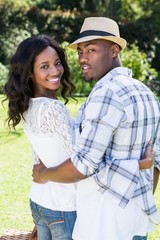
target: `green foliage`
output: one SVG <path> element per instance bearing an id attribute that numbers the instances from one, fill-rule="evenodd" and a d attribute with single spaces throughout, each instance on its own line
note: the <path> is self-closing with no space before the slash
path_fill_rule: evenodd
<path id="1" fill-rule="evenodd" d="M 55 38 L 60 43 L 74 41 L 79 32 L 84 18 L 88 16 L 107 16 L 111 17 L 119 22 L 121 35 L 123 37 L 131 44 L 137 42 L 136 44 L 139 48 L 140 54 L 133 49 L 130 50 L 134 52 L 127 55 L 130 61 L 125 60 L 133 70 L 136 77 L 145 81 L 160 94 L 160 82 L 157 78 L 153 81 L 156 75 L 154 68 L 160 72 L 159 56 L 160 52 L 160 30 L 159 32 L 160 20 L 159 16 L 160 8 L 160 0 L 154 0 L 135 1 L 129 0 L 102 0 L 98 1 L 94 0 L 89 1 L 85 0 L 76 2 L 77 1 L 65 0 L 21 0 L 0 0 L 0 43 L 1 47 L 0 56 L 0 61 L 2 64 L 7 66 L 10 57 L 13 53 L 19 42 L 31 35 L 40 34 L 47 34 Z M 77 87 L 77 93 L 84 94 L 90 92 L 91 86 L 84 83 L 83 77 L 77 61 L 76 53 L 66 47 L 67 52 L 72 74 L 73 81 Z M 140 63 L 138 65 L 137 58 Z"/>
<path id="2" fill-rule="evenodd" d="M 157 78 L 157 74 L 156 70 L 152 68 L 149 62 L 148 62 L 146 53 L 140 51 L 137 45 L 135 43 L 130 45 L 125 50 L 121 52 L 121 58 L 123 65 L 124 66 L 128 67 L 133 70 L 133 75 L 135 78 L 140 80 L 146 83 L 149 81 L 147 80 L 151 81 Z"/>
<path id="3" fill-rule="evenodd" d="M 149 87 L 150 87 L 152 91 L 153 91 L 158 95 L 160 95 L 160 81 L 158 81 L 158 74 L 154 68 L 153 69 L 147 58 L 147 54 L 139 50 L 138 46 L 134 43 L 135 44 L 130 44 L 125 50 L 121 52 L 121 58 L 123 65 L 123 66 L 128 67 L 131 69 L 132 69 L 133 75 L 133 77 L 143 82 Z M 156 85 L 156 89 L 155 87 Z"/>
<path id="4" fill-rule="evenodd" d="M 8 73 L 8 69 L 1 63 L 0 64 L 0 93 L 3 93 L 3 88 L 5 81 L 6 83 Z"/>
<path id="5" fill-rule="evenodd" d="M 153 67 L 158 71 L 160 71 L 159 57 L 160 49 L 160 19 L 159 15 L 160 9 L 160 1 L 158 0 L 133 1 L 127 0 L 128 1 L 132 4 L 136 2 L 141 10 L 142 10 L 140 15 L 139 16 L 137 20 L 136 18 L 137 10 L 135 10 L 134 18 L 125 17 L 127 16 L 127 11 L 124 11 L 124 16 L 123 16 L 125 23 L 126 24 L 121 25 L 121 36 L 125 36 L 124 37 L 130 44 L 135 42 L 136 40 L 140 50 L 145 52 Z"/>
<path id="6" fill-rule="evenodd" d="M 60 10 L 64 11 L 69 10 L 76 10 L 78 7 L 78 10 L 81 6 L 81 1 L 76 1 L 78 2 L 71 0 L 66 0 L 68 1 L 64 0 L 41 0 L 43 1 L 38 1 L 40 2 L 36 5 L 40 8 L 44 8 L 48 10 Z"/>
<path id="7" fill-rule="evenodd" d="M 121 1 L 122 5 L 121 3 L 120 15 L 121 19 L 126 20 L 127 18 L 127 21 L 134 21 L 138 19 L 142 16 L 143 16 L 144 13 L 142 5 L 143 3 L 138 0 L 133 0 L 135 1 L 129 0 L 123 0 Z"/>
<path id="8" fill-rule="evenodd" d="M 26 30 L 28 25 L 27 20 L 25 14 L 27 10 L 27 6 L 23 6 L 15 5 L 17 4 L 13 1 L 2 2 L 4 1 L 0 2 L 0 30 L 1 28 L 0 35 L 0 43 L 1 47 L 0 56 L 0 60 L 3 64 L 7 64 L 9 58 L 12 54 L 17 44 L 23 39 L 29 36 L 30 35 L 28 31 Z"/>
<path id="9" fill-rule="evenodd" d="M 52 20 L 54 16 L 48 11 L 44 9 L 41 9 L 36 6 L 32 6 L 26 13 L 26 16 L 28 20 L 28 27 L 30 27 L 31 36 L 32 35 L 39 34 L 43 33 L 43 34 L 47 33 L 48 26 Z"/>

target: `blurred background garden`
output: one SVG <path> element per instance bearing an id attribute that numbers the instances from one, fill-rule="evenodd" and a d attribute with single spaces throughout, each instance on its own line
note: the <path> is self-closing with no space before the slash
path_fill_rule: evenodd
<path id="1" fill-rule="evenodd" d="M 137 0 L 84 0 L 80 1 L 66 0 L 0 0 L 0 102 L 4 98 L 3 91 L 4 84 L 7 78 L 8 70 L 8 65 L 10 57 L 15 50 L 20 41 L 32 35 L 43 34 L 48 34 L 57 40 L 66 50 L 67 55 L 71 71 L 72 80 L 76 86 L 75 96 L 78 97 L 78 104 L 71 102 L 68 106 L 70 113 L 75 116 L 80 105 L 91 90 L 92 84 L 85 84 L 81 71 L 77 62 L 77 55 L 75 51 L 68 48 L 70 42 L 74 41 L 79 32 L 82 23 L 85 17 L 96 16 L 101 16 L 110 17 L 118 22 L 121 34 L 128 42 L 127 47 L 121 54 L 123 66 L 130 67 L 133 71 L 133 76 L 146 84 L 160 98 L 160 0 L 145 0 L 141 1 Z M 5 121 L 7 110 L 7 106 L 5 102 L 5 109 L 0 105 L 0 165 L 0 236 L 8 229 L 12 228 L 17 229 L 31 230 L 33 226 L 32 220 L 30 215 L 28 195 L 32 178 L 31 177 L 31 160 L 30 147 L 25 137 L 21 126 L 18 127 L 16 131 L 9 133 Z M 150 234 L 149 240 L 160 240 L 160 226 L 157 225 L 154 233 Z M 155 197 L 159 211 L 160 209 L 160 184 L 159 185 Z"/>

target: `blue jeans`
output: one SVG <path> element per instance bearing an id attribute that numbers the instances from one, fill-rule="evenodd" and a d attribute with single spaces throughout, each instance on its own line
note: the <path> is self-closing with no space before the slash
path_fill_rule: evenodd
<path id="1" fill-rule="evenodd" d="M 71 240 L 72 238 L 72 233 L 74 225 L 76 218 L 76 212 L 74 211 L 68 212 L 56 211 L 49 209 L 43 207 L 37 204 L 32 201 L 30 201 L 30 206 L 32 213 L 33 218 L 35 223 L 37 227 L 38 235 L 38 240 Z"/>
<path id="2" fill-rule="evenodd" d="M 147 236 L 134 236 L 132 240 L 147 240 Z"/>

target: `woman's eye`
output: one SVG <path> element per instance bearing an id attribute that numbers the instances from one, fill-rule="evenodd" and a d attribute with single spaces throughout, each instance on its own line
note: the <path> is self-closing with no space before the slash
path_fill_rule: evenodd
<path id="1" fill-rule="evenodd" d="M 48 65 L 42 65 L 41 68 L 43 69 L 47 69 L 48 67 Z"/>
<path id="2" fill-rule="evenodd" d="M 94 49 L 89 49 L 88 52 L 91 53 L 95 51 Z"/>
<path id="3" fill-rule="evenodd" d="M 61 62 L 57 62 L 56 64 L 57 66 L 61 66 L 63 64 Z"/>

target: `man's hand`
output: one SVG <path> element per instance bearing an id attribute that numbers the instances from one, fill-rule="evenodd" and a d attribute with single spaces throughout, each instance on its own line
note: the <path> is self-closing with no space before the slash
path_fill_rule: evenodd
<path id="1" fill-rule="evenodd" d="M 154 159 L 155 155 L 153 149 L 152 151 L 152 146 L 150 142 L 147 146 L 147 147 L 144 154 L 144 159 L 140 160 L 139 161 L 139 168 L 140 170 L 144 169 L 148 169 L 152 167 L 154 163 Z"/>
<path id="2" fill-rule="evenodd" d="M 35 165 L 34 164 L 32 176 L 33 177 L 33 181 L 38 183 L 42 183 L 41 184 L 48 182 L 47 181 L 43 179 L 43 174 L 47 168 L 46 168 L 44 164 L 40 161 L 40 163 Z"/>

